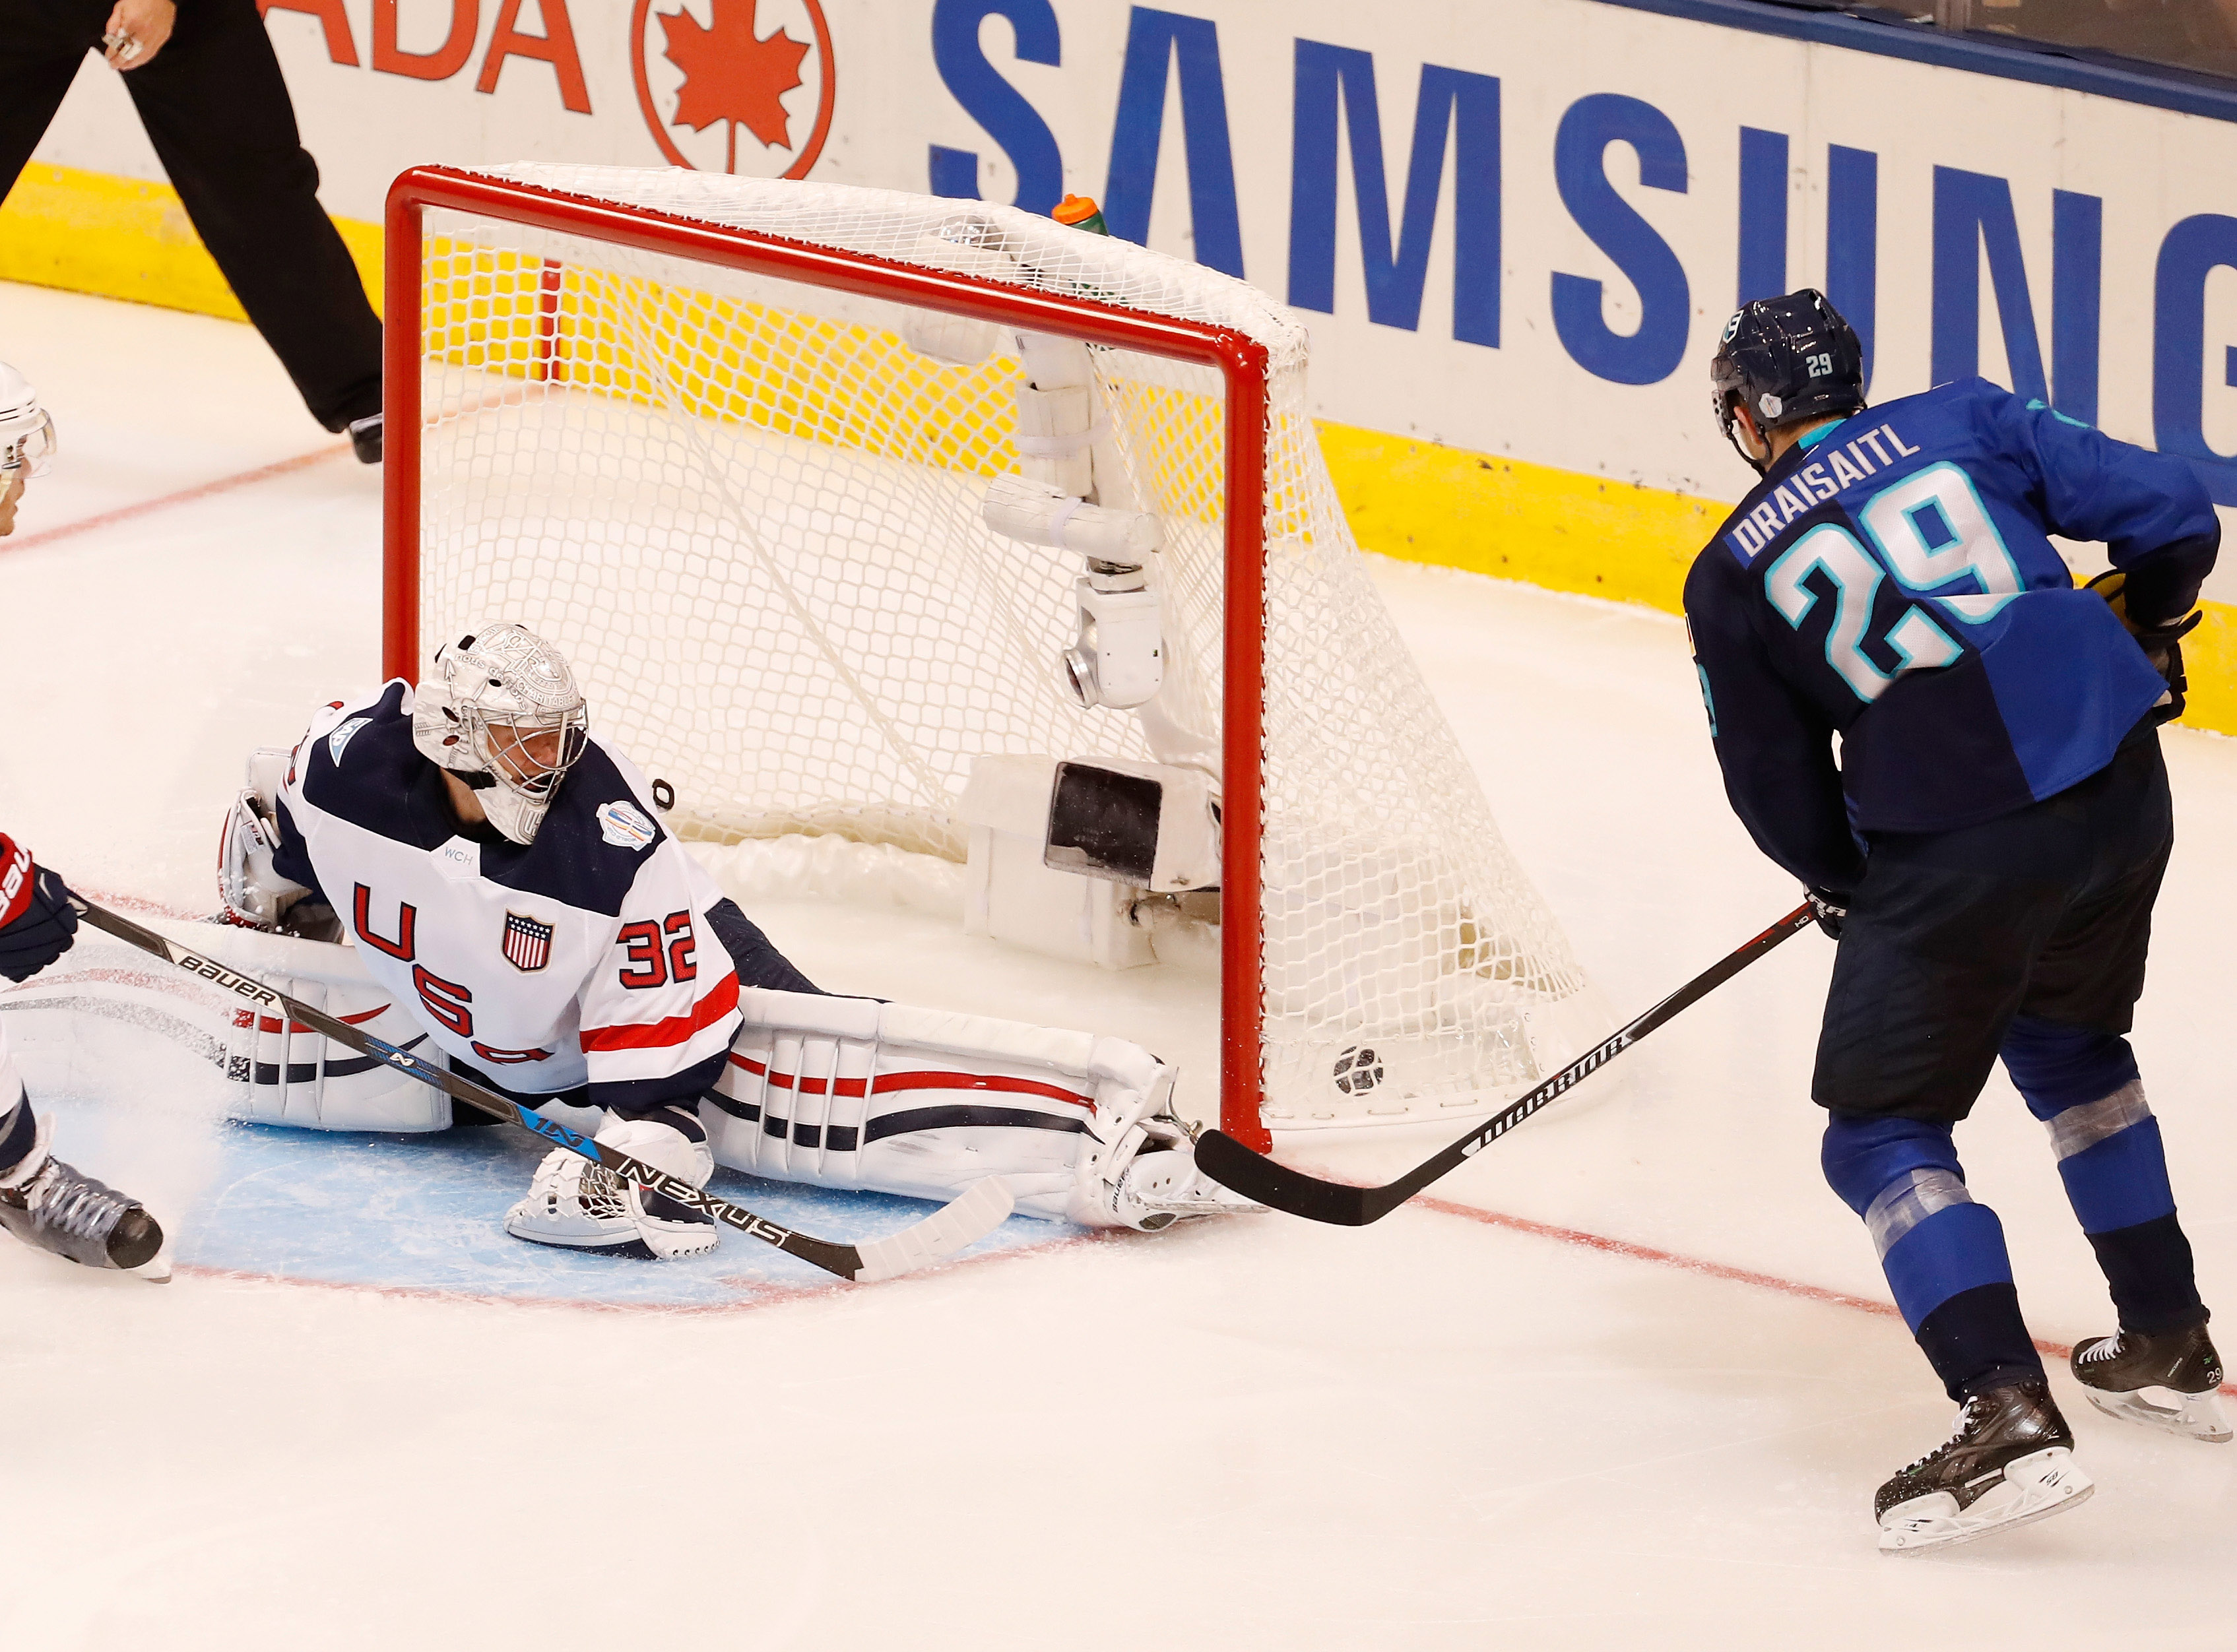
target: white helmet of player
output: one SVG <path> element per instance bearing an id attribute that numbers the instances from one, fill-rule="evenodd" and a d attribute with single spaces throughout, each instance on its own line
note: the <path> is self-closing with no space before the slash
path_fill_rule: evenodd
<path id="1" fill-rule="evenodd" d="M 0 362 L 0 477 L 11 478 L 17 474 L 45 475 L 58 446 L 52 417 L 40 406 L 35 390 L 16 368 Z"/>
<path id="2" fill-rule="evenodd" d="M 554 646 L 519 626 L 507 623 L 470 629 L 438 650 L 432 672 L 415 689 L 412 737 L 420 752 L 475 790 L 490 822 L 505 837 L 522 845 L 532 843 L 564 777 L 587 747 L 588 710 L 567 661 Z"/>

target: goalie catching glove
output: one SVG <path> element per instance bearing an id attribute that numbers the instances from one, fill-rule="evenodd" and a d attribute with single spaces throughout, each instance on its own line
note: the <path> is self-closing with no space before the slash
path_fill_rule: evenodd
<path id="1" fill-rule="evenodd" d="M 718 1245 L 721 1231 L 710 1218 L 663 1195 L 623 1181 L 610 1171 L 571 1150 L 553 1149 L 538 1168 L 529 1195 L 513 1207 L 505 1221 L 507 1233 L 530 1241 L 649 1260 L 669 1260 L 704 1254 Z M 595 1140 L 703 1189 L 714 1164 L 703 1135 L 696 1141 L 685 1132 L 697 1127 L 610 1116 L 597 1131 Z"/>

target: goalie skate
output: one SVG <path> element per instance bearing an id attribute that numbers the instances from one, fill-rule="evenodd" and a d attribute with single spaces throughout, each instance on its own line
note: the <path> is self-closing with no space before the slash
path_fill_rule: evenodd
<path id="1" fill-rule="evenodd" d="M 1145 1085 L 1099 1104 L 1088 1127 L 1091 1144 L 1080 1164 L 1073 1217 L 1093 1226 L 1121 1225 L 1146 1232 L 1156 1232 L 1185 1218 L 1264 1213 L 1265 1207 L 1245 1201 L 1204 1175 L 1195 1165 L 1192 1139 L 1169 1107 L 1176 1074 L 1154 1058 Z"/>
<path id="2" fill-rule="evenodd" d="M 1892 1478 L 1881 1487 L 1874 1501 L 1883 1553 L 1913 1553 L 1963 1543 L 2035 1522 L 2077 1506 L 2094 1492 L 2094 1482 L 2073 1460 L 2073 1437 L 2043 1383 L 2038 1379 L 1969 1397 L 1958 1413 L 1951 1438 Z"/>
<path id="3" fill-rule="evenodd" d="M 2212 1443 L 2229 1443 L 2233 1433 L 2218 1391 L 2223 1378 L 2222 1366 L 2204 1325 L 2155 1337 L 2126 1332 L 2086 1340 L 2075 1350 L 2070 1368 L 2094 1406 L 2104 1414 L 2185 1438 Z"/>
<path id="4" fill-rule="evenodd" d="M 168 1245 L 161 1227 L 139 1202 L 54 1158 L 48 1145 L 53 1121 L 40 1119 L 31 1152 L 0 1181 L 0 1225 L 28 1244 L 81 1265 L 125 1272 L 159 1284 L 172 1275 Z"/>
<path id="5" fill-rule="evenodd" d="M 1264 1214 L 1267 1208 L 1243 1198 L 1204 1175 L 1194 1162 L 1193 1146 L 1177 1120 L 1166 1116 L 1145 1122 L 1145 1144 L 1118 1176 L 1112 1193 L 1114 1213 L 1129 1225 L 1151 1232 L 1180 1219 L 1228 1214 Z"/>

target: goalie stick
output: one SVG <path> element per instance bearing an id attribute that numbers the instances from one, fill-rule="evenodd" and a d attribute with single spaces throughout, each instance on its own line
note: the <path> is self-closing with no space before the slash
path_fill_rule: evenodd
<path id="1" fill-rule="evenodd" d="M 999 1226 L 1013 1211 L 1013 1197 L 1000 1180 L 989 1177 L 927 1218 L 898 1234 L 855 1245 L 833 1242 L 798 1233 L 551 1121 L 503 1096 L 171 941 L 165 936 L 72 894 L 69 901 L 80 918 L 109 934 L 201 977 L 221 989 L 450 1094 L 454 1099 L 600 1165 L 630 1183 L 660 1193 L 730 1227 L 847 1280 L 865 1283 L 896 1277 L 955 1254 Z"/>
<path id="2" fill-rule="evenodd" d="M 1527 1094 L 1403 1176 L 1383 1186 L 1364 1187 L 1322 1180 L 1263 1156 L 1218 1129 L 1204 1130 L 1196 1141 L 1196 1162 L 1207 1175 L 1242 1196 L 1301 1217 L 1334 1225 L 1363 1226 L 1378 1220 L 1567 1092 L 1571 1087 L 1815 920 L 1813 907 L 1807 901 Z"/>

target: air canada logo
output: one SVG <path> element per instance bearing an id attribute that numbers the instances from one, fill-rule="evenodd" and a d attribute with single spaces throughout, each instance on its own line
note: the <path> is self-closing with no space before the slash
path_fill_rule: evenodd
<path id="1" fill-rule="evenodd" d="M 662 153 L 675 165 L 750 176 L 803 178 L 817 159 L 828 136 L 834 106 L 835 80 L 829 30 L 820 0 L 635 0 L 630 39 L 636 87 L 643 117 Z"/>

